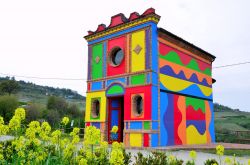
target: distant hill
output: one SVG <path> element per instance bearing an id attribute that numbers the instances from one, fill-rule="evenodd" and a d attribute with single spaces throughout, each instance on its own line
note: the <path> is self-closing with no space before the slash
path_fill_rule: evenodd
<path id="1" fill-rule="evenodd" d="M 237 109 L 233 109 L 227 106 L 222 105 L 218 103 L 214 103 L 214 111 L 217 112 L 228 112 L 232 111 L 233 112 L 238 112 L 241 110 Z"/>
<path id="2" fill-rule="evenodd" d="M 85 103 L 86 99 L 85 97 L 70 89 L 61 88 L 57 88 L 45 86 L 37 85 L 33 83 L 22 81 L 18 81 L 20 85 L 20 91 L 15 95 L 18 97 L 20 102 L 28 103 L 29 102 L 33 102 L 40 103 L 46 105 L 48 97 L 54 95 L 52 96 L 56 96 L 61 97 L 65 99 L 70 103 L 75 103 L 79 106 L 81 110 L 85 110 Z M 238 109 L 234 109 L 224 105 L 222 105 L 218 103 L 214 103 L 215 119 L 215 128 L 217 132 L 226 131 L 250 131 L 250 113 L 248 112 L 243 112 Z M 0 83 L 4 80 L 10 79 L 8 78 L 10 77 L 0 77 Z"/>
<path id="3" fill-rule="evenodd" d="M 46 86 L 37 85 L 33 83 L 29 82 L 27 82 L 20 80 L 22 81 L 17 81 L 19 84 L 20 85 L 20 89 L 18 93 L 16 94 L 15 94 L 19 99 L 20 102 L 26 103 L 31 102 L 35 102 L 43 104 L 46 104 L 47 102 L 47 98 L 50 96 L 56 96 L 61 97 L 65 99 L 69 102 L 76 103 L 82 110 L 85 106 L 85 100 L 86 98 L 75 91 L 71 90 L 72 89 L 61 88 L 57 88 Z M 0 77 L 0 83 L 4 81 L 9 79 L 9 77 Z"/>

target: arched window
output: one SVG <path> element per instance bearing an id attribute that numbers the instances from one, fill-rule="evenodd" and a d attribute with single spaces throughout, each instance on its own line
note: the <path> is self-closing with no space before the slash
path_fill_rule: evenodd
<path id="1" fill-rule="evenodd" d="M 122 62 L 124 57 L 124 53 L 122 49 L 120 47 L 116 47 L 112 49 L 110 53 L 110 61 L 111 65 L 115 66 L 119 66 Z"/>
<path id="2" fill-rule="evenodd" d="M 93 118 L 95 118 L 99 117 L 100 109 L 100 103 L 99 99 L 94 99 L 92 102 L 92 108 L 91 113 Z"/>
<path id="3" fill-rule="evenodd" d="M 138 116 L 142 115 L 143 111 L 143 98 L 139 95 L 137 95 L 133 97 L 133 113 L 137 116 Z"/>

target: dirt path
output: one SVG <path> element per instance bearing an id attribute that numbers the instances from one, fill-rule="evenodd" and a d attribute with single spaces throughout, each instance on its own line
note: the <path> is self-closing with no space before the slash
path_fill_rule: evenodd
<path id="1" fill-rule="evenodd" d="M 197 154 L 196 165 L 204 165 L 204 162 L 208 159 L 216 159 L 219 163 L 219 159 L 217 155 L 213 154 L 205 153 L 201 152 L 197 152 Z M 178 158 L 184 160 L 184 165 L 189 159 L 190 161 L 189 152 L 190 151 L 175 151 L 171 152 L 169 151 L 165 151 L 167 155 L 168 154 L 172 154 Z M 131 152 L 132 156 L 132 163 L 130 164 L 133 164 L 135 160 L 134 156 L 138 153 L 136 152 L 140 152 L 145 156 L 149 155 L 151 151 L 147 150 L 140 150 L 132 149 L 128 149 L 125 151 Z M 241 164 L 248 165 L 248 159 L 250 159 L 250 157 L 236 157 L 236 160 L 240 162 Z M 222 159 L 224 165 L 224 161 L 225 157 L 227 157 L 234 158 L 231 156 L 223 156 Z"/>
<path id="2" fill-rule="evenodd" d="M 218 146 L 219 144 L 224 146 L 226 150 L 227 149 L 250 149 L 250 144 L 242 144 L 226 143 L 212 143 L 210 144 L 194 145 L 182 145 L 163 147 L 156 147 L 155 149 L 159 150 L 163 150 L 180 149 L 211 149 L 216 148 L 217 144 Z"/>

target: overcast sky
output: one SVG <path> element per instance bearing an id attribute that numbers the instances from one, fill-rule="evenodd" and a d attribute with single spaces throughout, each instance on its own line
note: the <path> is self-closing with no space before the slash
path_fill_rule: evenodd
<path id="1" fill-rule="evenodd" d="M 213 65 L 214 67 L 229 64 L 241 62 L 250 61 L 250 10 L 249 12 L 250 1 L 246 0 L 201 0 L 153 0 L 109 0 L 101 1 L 93 0 L 89 1 L 81 0 L 43 0 L 39 1 L 35 0 L 0 0 L 0 76 L 6 76 L 2 74 L 26 76 L 57 78 L 69 78 L 86 79 L 87 71 L 87 43 L 83 38 L 87 33 L 88 30 L 96 30 L 98 24 L 103 23 L 109 25 L 111 16 L 119 13 L 123 13 L 128 17 L 130 13 L 136 11 L 141 14 L 149 7 L 155 8 L 157 14 L 161 15 L 161 19 L 158 25 L 205 50 L 209 52 L 217 57 Z M 218 69 L 213 69 L 213 76 L 217 81 L 214 85 L 214 101 L 226 105 L 246 111 L 250 111 L 250 64 Z M 36 84 L 68 88 L 75 90 L 84 95 L 86 90 L 86 82 L 77 80 L 66 81 L 60 80 L 46 80 L 16 77 L 17 80 L 23 80 L 36 83 Z"/>

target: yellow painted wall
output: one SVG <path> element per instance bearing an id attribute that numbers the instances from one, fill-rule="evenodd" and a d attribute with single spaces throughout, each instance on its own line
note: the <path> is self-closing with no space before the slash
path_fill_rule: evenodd
<path id="1" fill-rule="evenodd" d="M 87 93 L 86 102 L 86 106 L 85 121 L 88 122 L 96 121 L 97 122 L 104 122 L 106 118 L 106 100 L 105 91 L 101 91 L 99 92 L 95 92 Z M 94 98 L 98 98 L 98 96 L 101 100 L 100 101 L 100 118 L 98 119 L 91 119 L 91 99 Z"/>
<path id="2" fill-rule="evenodd" d="M 142 145 L 142 134 L 136 133 L 131 133 L 130 136 L 130 146 L 133 147 L 141 147 Z"/>
<path id="3" fill-rule="evenodd" d="M 186 131 L 187 140 L 187 144 L 206 144 L 207 142 L 207 140 L 206 131 L 202 136 L 193 125 L 189 125 L 191 126 L 188 126 L 186 130 L 187 132 Z"/>
<path id="4" fill-rule="evenodd" d="M 145 35 L 145 31 L 143 30 L 144 31 L 140 31 L 133 33 L 132 32 L 131 41 L 131 71 L 133 72 L 145 70 L 145 58 L 146 48 L 145 41 L 146 43 Z M 138 53 L 140 54 L 135 53 L 134 50 L 137 46 L 138 45 L 143 49 Z"/>

